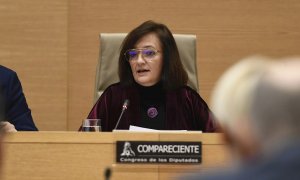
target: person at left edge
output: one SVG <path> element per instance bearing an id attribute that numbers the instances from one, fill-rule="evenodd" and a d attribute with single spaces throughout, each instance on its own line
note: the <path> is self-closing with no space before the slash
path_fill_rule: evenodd
<path id="1" fill-rule="evenodd" d="M 131 125 L 160 130 L 190 130 L 208 132 L 212 132 L 216 131 L 216 127 L 210 111 L 206 103 L 197 92 L 187 86 L 188 76 L 182 65 L 177 46 L 173 36 L 171 32 L 166 25 L 152 21 L 146 21 L 131 31 L 123 41 L 119 58 L 119 76 L 120 82 L 112 85 L 107 88 L 92 109 L 87 118 L 94 119 L 101 119 L 102 131 L 112 131 L 116 125 L 124 102 L 126 98 L 130 101 L 130 105 L 122 117 L 117 129 L 128 129 Z"/>
<path id="2" fill-rule="evenodd" d="M 2 93 L 4 104 L 4 121 L 1 126 L 6 132 L 23 131 L 36 131 L 38 130 L 34 123 L 32 118 L 31 111 L 28 106 L 22 89 L 21 83 L 18 78 L 17 73 L 12 70 L 6 67 L 0 65 L 0 93 Z"/>

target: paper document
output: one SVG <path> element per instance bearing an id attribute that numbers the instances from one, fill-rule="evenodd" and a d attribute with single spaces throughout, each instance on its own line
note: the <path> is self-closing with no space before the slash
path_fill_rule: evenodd
<path id="1" fill-rule="evenodd" d="M 129 131 L 135 131 L 150 132 L 155 132 L 160 131 L 158 130 L 147 128 L 140 127 L 131 125 L 130 124 Z"/>
<path id="2" fill-rule="evenodd" d="M 179 132 L 186 131 L 188 130 L 158 130 L 152 129 L 141 127 L 130 125 L 129 130 L 129 131 L 133 131 L 146 132 L 166 132 L 164 131 L 171 132 L 176 132 L 181 131 Z"/>

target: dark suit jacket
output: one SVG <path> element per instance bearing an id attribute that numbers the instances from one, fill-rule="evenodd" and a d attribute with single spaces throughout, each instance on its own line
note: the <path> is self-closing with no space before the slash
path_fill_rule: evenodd
<path id="1" fill-rule="evenodd" d="M 0 87 L 4 104 L 4 120 L 8 121 L 9 122 L 15 126 L 16 130 L 21 131 L 36 131 L 38 130 L 35 125 L 32 118 L 31 114 L 31 110 L 28 107 L 25 97 L 23 93 L 22 87 L 17 75 L 15 72 L 5 67 L 0 65 Z"/>
<path id="2" fill-rule="evenodd" d="M 276 152 L 275 154 L 269 155 L 269 157 L 259 157 L 253 161 L 247 163 L 242 166 L 234 171 L 213 173 L 205 175 L 196 175 L 189 177 L 183 177 L 182 180 L 226 180 L 300 180 L 300 142 L 295 142 L 294 144 L 284 145 L 281 150 Z"/>

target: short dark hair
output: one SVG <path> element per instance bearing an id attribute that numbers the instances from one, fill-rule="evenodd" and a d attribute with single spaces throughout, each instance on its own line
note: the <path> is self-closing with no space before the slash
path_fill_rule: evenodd
<path id="1" fill-rule="evenodd" d="M 150 33 L 155 33 L 160 41 L 162 47 L 163 55 L 163 64 L 161 81 L 164 89 L 167 90 L 172 90 L 187 84 L 188 78 L 187 72 L 184 69 L 180 58 L 178 49 L 174 38 L 171 32 L 166 25 L 152 21 L 146 21 L 134 29 L 127 35 L 122 44 L 119 59 L 119 77 L 121 84 L 126 85 L 131 85 L 135 82 L 134 79 L 129 62 L 126 59 L 124 55 L 125 51 L 133 48 L 139 39 L 146 35 Z"/>

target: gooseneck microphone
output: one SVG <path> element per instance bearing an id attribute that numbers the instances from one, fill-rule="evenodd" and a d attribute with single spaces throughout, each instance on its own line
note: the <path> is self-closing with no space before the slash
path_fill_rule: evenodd
<path id="1" fill-rule="evenodd" d="M 129 104 L 130 101 L 127 99 L 126 99 L 123 104 L 121 113 L 116 124 L 116 125 L 113 130 L 116 130 L 123 115 L 123 114 L 127 108 L 128 108 Z"/>
<path id="2" fill-rule="evenodd" d="M 110 179 L 112 172 L 111 168 L 107 167 L 104 172 L 104 174 L 105 180 L 110 180 Z"/>

